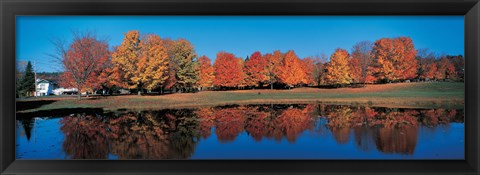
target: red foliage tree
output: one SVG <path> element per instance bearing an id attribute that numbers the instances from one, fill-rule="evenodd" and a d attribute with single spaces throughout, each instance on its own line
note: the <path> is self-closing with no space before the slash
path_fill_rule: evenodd
<path id="1" fill-rule="evenodd" d="M 267 75 L 266 77 L 267 72 L 266 68 L 268 63 L 266 59 L 262 56 L 260 52 L 259 53 L 258 51 L 253 53 L 250 57 L 250 58 L 246 59 L 244 64 L 245 80 L 245 84 L 248 86 L 256 86 L 260 84 L 258 83 L 263 83 L 267 81 Z"/>
<path id="2" fill-rule="evenodd" d="M 437 72 L 437 65 L 436 61 L 432 58 L 420 58 L 418 62 L 419 62 L 419 70 L 420 70 L 418 74 L 419 78 L 424 79 L 434 79 Z"/>
<path id="3" fill-rule="evenodd" d="M 96 88 L 100 88 L 103 83 L 105 83 L 105 79 L 100 76 L 105 69 L 109 57 L 108 44 L 104 41 L 98 40 L 95 35 L 88 33 L 84 34 L 74 34 L 74 38 L 73 42 L 63 56 L 62 61 L 65 71 L 62 76 L 62 80 L 60 84 L 65 87 L 73 87 L 77 88 L 79 92 L 84 91 L 92 91 Z M 78 98 L 80 98 L 80 93 L 78 93 Z"/>
<path id="4" fill-rule="evenodd" d="M 438 68 L 435 77 L 437 79 L 442 79 L 440 80 L 448 79 L 456 77 L 455 65 L 446 57 L 442 57 L 438 63 Z"/>

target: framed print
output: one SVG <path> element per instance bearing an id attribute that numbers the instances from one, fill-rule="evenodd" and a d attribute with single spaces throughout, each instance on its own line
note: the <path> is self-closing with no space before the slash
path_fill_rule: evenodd
<path id="1" fill-rule="evenodd" d="M 199 1 L 172 1 L 106 1 L 96 2 L 74 1 L 2 1 L 0 122 L 2 126 L 0 143 L 1 157 L 1 174 L 86 174 L 90 173 L 165 174 L 210 174 L 215 173 L 264 174 L 291 173 L 371 174 L 375 172 L 409 174 L 476 174 L 479 170 L 478 121 L 479 11 L 478 1 L 364 1 L 244 1 Z"/>

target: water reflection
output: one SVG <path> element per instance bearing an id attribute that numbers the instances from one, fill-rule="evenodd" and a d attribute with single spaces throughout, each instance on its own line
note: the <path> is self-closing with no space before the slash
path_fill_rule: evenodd
<path id="1" fill-rule="evenodd" d="M 452 122 L 464 123 L 463 110 L 449 109 L 400 109 L 344 106 L 323 104 L 317 105 L 249 105 L 241 106 L 237 105 L 194 109 L 168 110 L 155 110 L 136 112 L 124 112 L 97 114 L 75 114 L 60 118 L 59 124 L 60 130 L 64 137 L 62 147 L 67 159 L 111 159 L 113 154 L 117 159 L 188 159 L 195 155 L 199 143 L 206 142 L 213 137 L 220 144 L 228 145 L 246 140 L 240 136 L 244 133 L 255 143 L 247 146 L 254 148 L 271 139 L 279 145 L 284 140 L 290 144 L 295 144 L 299 138 L 313 140 L 330 135 L 338 145 L 347 145 L 351 143 L 359 150 L 363 152 L 376 151 L 387 154 L 414 155 L 419 137 L 419 127 L 426 127 L 433 128 L 439 125 L 447 125 Z M 30 140 L 33 126 L 32 120 L 23 119 L 19 121 L 24 130 L 27 140 Z"/>
<path id="2" fill-rule="evenodd" d="M 73 157 L 71 159 L 106 159 L 109 153 L 117 155 L 119 159 L 186 159 L 192 155 L 198 139 L 197 132 L 198 122 L 191 110 L 179 110 L 175 111 L 165 110 L 163 111 L 148 111 L 136 113 L 127 113 L 116 116 L 112 115 L 103 115 L 105 116 L 80 114 L 68 116 L 61 119 L 60 123 L 62 124 L 61 130 L 66 136 L 63 146 L 64 151 Z"/>

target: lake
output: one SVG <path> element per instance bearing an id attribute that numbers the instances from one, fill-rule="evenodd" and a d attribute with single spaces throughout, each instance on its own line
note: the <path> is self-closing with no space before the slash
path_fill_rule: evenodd
<path id="1" fill-rule="evenodd" d="M 465 134 L 464 129 L 464 109 L 412 109 L 316 104 L 267 104 L 265 105 L 236 105 L 183 109 L 146 110 L 138 111 L 122 110 L 110 112 L 95 112 L 75 113 L 68 115 L 57 115 L 16 118 L 16 159 L 23 159 L 464 159 Z"/>

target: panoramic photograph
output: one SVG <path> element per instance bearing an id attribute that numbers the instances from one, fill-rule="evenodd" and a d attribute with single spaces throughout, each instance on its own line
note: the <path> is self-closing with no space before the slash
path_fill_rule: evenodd
<path id="1" fill-rule="evenodd" d="M 64 160 L 81 159 L 136 160 L 240 160 L 415 160 L 463 160 L 465 156 L 465 97 L 464 16 L 16 16 L 16 137 L 15 156 L 21 160 Z"/>

